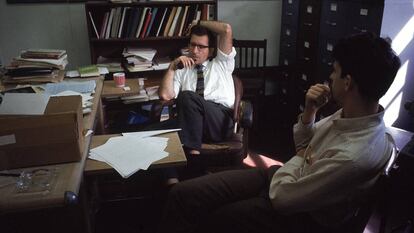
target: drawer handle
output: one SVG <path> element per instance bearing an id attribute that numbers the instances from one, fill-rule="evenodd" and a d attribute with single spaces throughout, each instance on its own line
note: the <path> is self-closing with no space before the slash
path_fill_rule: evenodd
<path id="1" fill-rule="evenodd" d="M 354 26 L 353 29 L 360 32 L 367 32 L 367 30 L 365 29 L 359 28 L 356 26 Z"/>
<path id="2" fill-rule="evenodd" d="M 293 13 L 291 12 L 287 12 L 286 15 L 291 16 L 293 16 Z"/>
<path id="3" fill-rule="evenodd" d="M 304 23 L 305 26 L 308 26 L 310 27 L 314 24 L 310 23 Z"/>
<path id="4" fill-rule="evenodd" d="M 309 61 L 311 59 L 308 57 L 304 57 L 305 62 L 306 61 Z"/>
<path id="5" fill-rule="evenodd" d="M 286 43 L 286 47 L 290 48 L 291 46 L 292 45 L 288 43 L 287 45 Z"/>
<path id="6" fill-rule="evenodd" d="M 335 22 L 326 21 L 326 25 L 327 24 L 330 26 L 335 26 L 338 24 Z"/>

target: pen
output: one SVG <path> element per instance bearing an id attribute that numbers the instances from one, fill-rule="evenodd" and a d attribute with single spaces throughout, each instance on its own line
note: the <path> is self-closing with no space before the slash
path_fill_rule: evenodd
<path id="1" fill-rule="evenodd" d="M 13 177 L 19 177 L 20 175 L 21 174 L 13 173 L 0 173 L 0 176 Z"/>

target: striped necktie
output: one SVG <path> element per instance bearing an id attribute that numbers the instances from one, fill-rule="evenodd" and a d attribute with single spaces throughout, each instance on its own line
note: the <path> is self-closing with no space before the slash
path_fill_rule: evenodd
<path id="1" fill-rule="evenodd" d="M 203 65 L 196 65 L 195 67 L 197 71 L 197 76 L 196 93 L 198 94 L 202 97 L 204 97 L 204 78 L 203 69 Z"/>

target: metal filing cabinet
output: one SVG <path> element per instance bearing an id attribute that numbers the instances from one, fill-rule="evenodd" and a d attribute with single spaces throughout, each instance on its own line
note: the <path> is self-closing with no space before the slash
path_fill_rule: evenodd
<path id="1" fill-rule="evenodd" d="M 299 0 L 283 0 L 282 13 L 281 37 L 280 48 L 279 65 L 292 65 L 296 63 L 297 36 L 299 17 Z"/>
<path id="2" fill-rule="evenodd" d="M 301 112 L 304 106 L 304 100 L 307 89 L 312 85 L 316 83 L 322 83 L 328 79 L 332 70 L 333 59 L 332 54 L 333 48 L 340 38 L 356 33 L 370 31 L 379 35 L 382 21 L 382 17 L 384 5 L 384 0 L 293 0 L 283 0 L 280 55 L 279 60 L 281 65 L 287 65 L 295 67 L 292 77 L 292 98 L 289 102 L 293 107 L 295 114 Z M 297 16 L 297 21 L 292 17 Z"/>

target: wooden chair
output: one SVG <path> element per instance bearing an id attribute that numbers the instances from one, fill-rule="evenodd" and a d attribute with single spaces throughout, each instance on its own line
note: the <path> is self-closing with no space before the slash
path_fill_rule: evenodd
<path id="1" fill-rule="evenodd" d="M 242 165 L 243 159 L 247 156 L 248 136 L 248 130 L 251 126 L 253 121 L 253 110 L 249 101 L 242 101 L 243 91 L 243 85 L 240 79 L 233 75 L 233 79 L 235 87 L 235 98 L 233 119 L 235 123 L 235 130 L 232 137 L 223 142 L 211 144 L 209 143 L 202 143 L 201 155 L 197 156 L 206 167 L 237 167 Z M 171 100 L 169 101 L 159 101 L 153 104 L 150 117 L 153 122 L 159 122 L 160 120 L 161 112 L 165 106 L 168 106 L 170 119 L 176 117 L 174 108 L 175 100 Z"/>
<path id="2" fill-rule="evenodd" d="M 236 69 L 252 68 L 265 67 L 266 65 L 267 39 L 261 40 L 241 40 L 233 39 L 233 45 L 235 48 L 237 53 L 236 58 Z"/>

